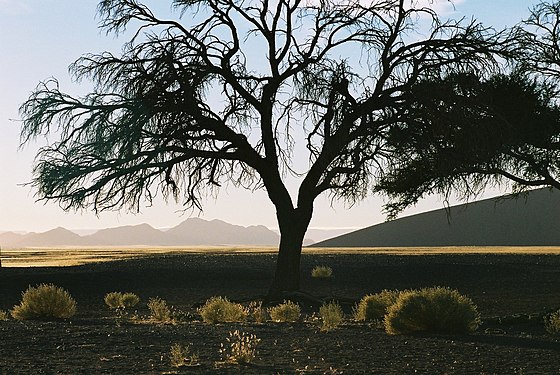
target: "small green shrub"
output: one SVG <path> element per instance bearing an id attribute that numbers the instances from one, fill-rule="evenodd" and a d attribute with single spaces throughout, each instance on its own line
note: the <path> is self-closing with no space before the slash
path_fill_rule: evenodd
<path id="1" fill-rule="evenodd" d="M 5 321 L 9 319 L 8 313 L 5 311 L 4 310 L 0 310 L 0 321 Z"/>
<path id="2" fill-rule="evenodd" d="M 148 302 L 147 306 L 150 311 L 150 320 L 161 323 L 171 323 L 174 321 L 173 317 L 173 313 L 170 307 L 168 306 L 166 301 L 158 297 L 150 298 Z"/>
<path id="3" fill-rule="evenodd" d="M 314 278 L 330 278 L 332 277 L 333 271 L 331 267 L 327 266 L 315 266 L 312 270 L 310 275 Z"/>
<path id="4" fill-rule="evenodd" d="M 131 308 L 135 306 L 140 302 L 140 298 L 136 294 L 132 293 L 111 292 L 107 293 L 104 299 L 105 303 L 110 309 Z"/>
<path id="5" fill-rule="evenodd" d="M 396 303 L 389 308 L 384 320 L 385 329 L 388 334 L 403 334 L 418 331 L 422 331 L 442 333 L 466 333 L 474 331 L 480 323 L 480 317 L 475 305 L 468 297 L 461 295 L 458 291 L 440 287 L 434 287 L 400 293 Z"/>
<path id="6" fill-rule="evenodd" d="M 14 306 L 11 315 L 17 320 L 40 319 L 60 319 L 72 317 L 76 312 L 76 308 L 77 304 L 67 291 L 52 284 L 42 284 L 36 287 L 29 287 L 26 291 L 22 293 L 22 299 L 19 305 Z"/>
<path id="7" fill-rule="evenodd" d="M 224 322 L 237 322 L 246 321 L 248 313 L 241 304 L 230 302 L 227 298 L 219 297 L 212 297 L 201 307 L 198 310 L 204 322 L 212 324 Z"/>
<path id="8" fill-rule="evenodd" d="M 545 318 L 545 328 L 548 333 L 553 334 L 555 335 L 560 334 L 560 310 L 559 310 L 555 312 L 546 317 Z"/>
<path id="9" fill-rule="evenodd" d="M 280 304 L 269 309 L 269 314 L 272 320 L 276 322 L 295 322 L 300 318 L 301 312 L 300 306 L 290 301 L 284 301 L 284 303 Z"/>
<path id="10" fill-rule="evenodd" d="M 367 295 L 362 298 L 354 310 L 354 318 L 358 321 L 370 321 L 383 319 L 387 312 L 387 309 L 396 302 L 400 292 L 398 291 L 384 290 L 380 292 L 372 295 Z"/>
<path id="11" fill-rule="evenodd" d="M 324 331 L 329 331 L 337 327 L 342 323 L 344 315 L 341 306 L 336 302 L 332 301 L 322 305 L 319 310 L 319 314 L 322 322 L 322 327 L 320 328 Z"/>
<path id="12" fill-rule="evenodd" d="M 232 362 L 242 364 L 251 363 L 255 358 L 257 354 L 256 348 L 261 340 L 252 334 L 248 334 L 237 330 L 235 331 L 229 332 L 229 336 L 226 340 L 227 344 L 221 344 L 220 353 L 224 361 Z"/>
<path id="13" fill-rule="evenodd" d="M 190 345 L 183 346 L 179 344 L 173 344 L 170 350 L 170 361 L 172 366 L 175 367 L 194 366 L 198 365 L 199 361 L 199 356 L 191 352 Z"/>

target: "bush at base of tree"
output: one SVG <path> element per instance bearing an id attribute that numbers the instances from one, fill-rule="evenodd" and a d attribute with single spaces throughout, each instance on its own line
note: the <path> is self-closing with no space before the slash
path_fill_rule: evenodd
<path id="1" fill-rule="evenodd" d="M 435 287 L 401 292 L 395 304 L 389 307 L 388 312 L 384 319 L 385 331 L 390 335 L 411 333 L 417 331 L 422 331 L 440 333 L 468 333 L 474 331 L 480 323 L 480 316 L 475 305 L 468 297 L 461 295 L 458 291 L 441 287 Z"/>
<path id="2" fill-rule="evenodd" d="M 354 318 L 358 321 L 370 321 L 383 319 L 387 312 L 388 308 L 396 302 L 400 293 L 400 291 L 384 290 L 378 293 L 364 296 L 357 305 L 354 311 Z"/>
<path id="3" fill-rule="evenodd" d="M 331 278 L 333 273 L 333 271 L 331 267 L 327 266 L 316 266 L 312 269 L 311 274 L 312 278 L 326 279 Z"/>
<path id="4" fill-rule="evenodd" d="M 67 291 L 52 284 L 42 284 L 36 287 L 29 287 L 22 295 L 22 299 L 19 305 L 14 306 L 11 315 L 17 320 L 40 319 L 60 319 L 72 317 L 76 312 L 76 308 L 77 304 Z"/>
<path id="5" fill-rule="evenodd" d="M 224 322 L 240 322 L 246 320 L 248 314 L 246 310 L 243 306 L 237 303 L 231 302 L 226 298 L 220 297 L 212 297 L 201 307 L 200 307 L 198 311 L 204 322 L 212 324 Z"/>

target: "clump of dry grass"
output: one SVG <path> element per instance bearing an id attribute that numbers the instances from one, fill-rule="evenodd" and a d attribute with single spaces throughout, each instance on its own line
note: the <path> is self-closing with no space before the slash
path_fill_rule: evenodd
<path id="1" fill-rule="evenodd" d="M 267 319 L 268 315 L 266 310 L 262 305 L 262 301 L 253 301 L 251 302 L 250 302 L 246 310 L 249 316 L 257 323 L 264 323 Z"/>
<path id="2" fill-rule="evenodd" d="M 329 331 L 337 327 L 342 323 L 344 314 L 340 305 L 336 301 L 332 301 L 322 305 L 319 310 L 319 315 L 321 319 L 322 323 L 321 329 L 324 331 Z"/>
<path id="3" fill-rule="evenodd" d="M 227 298 L 219 297 L 212 297 L 201 307 L 198 310 L 204 322 L 212 324 L 227 322 L 239 322 L 247 320 L 248 311 L 240 304 L 229 301 Z"/>
<path id="4" fill-rule="evenodd" d="M 327 266 L 320 266 L 318 265 L 313 268 L 311 272 L 311 276 L 314 278 L 323 278 L 321 279 L 331 278 L 333 274 L 333 271 L 331 267 Z"/>
<path id="5" fill-rule="evenodd" d="M 132 293 L 110 292 L 105 295 L 104 300 L 105 304 L 111 309 L 117 309 L 121 308 L 125 309 L 127 308 L 131 308 L 135 306 L 140 302 L 140 298 L 136 294 Z"/>
<path id="6" fill-rule="evenodd" d="M 395 304 L 389 307 L 388 312 L 384 319 L 385 331 L 391 335 L 422 331 L 442 333 L 466 333 L 474 331 L 480 323 L 480 316 L 472 300 L 465 296 L 461 295 L 458 291 L 442 287 L 435 287 L 401 292 Z"/>
<path id="7" fill-rule="evenodd" d="M 176 367 L 195 366 L 199 364 L 199 355 L 192 353 L 189 345 L 184 346 L 180 344 L 176 343 L 176 344 L 172 345 L 170 351 L 170 358 L 171 366 Z"/>
<path id="8" fill-rule="evenodd" d="M 294 322 L 298 320 L 301 315 L 301 311 L 300 306 L 296 304 L 291 301 L 284 301 L 283 303 L 273 307 L 269 308 L 268 312 L 272 320 L 276 322 Z"/>
<path id="9" fill-rule="evenodd" d="M 9 319 L 9 316 L 7 312 L 3 310 L 0 310 L 0 321 L 5 321 Z"/>
<path id="10" fill-rule="evenodd" d="M 396 302 L 400 292 L 392 290 L 384 290 L 378 293 L 364 296 L 360 301 L 354 310 L 354 319 L 358 321 L 374 321 L 383 319 L 387 312 L 388 308 Z"/>
<path id="11" fill-rule="evenodd" d="M 262 341 L 253 334 L 249 334 L 237 330 L 229 332 L 229 337 L 226 338 L 227 344 L 221 344 L 220 353 L 224 361 L 240 364 L 245 364 L 253 362 L 257 354 L 257 346 Z"/>
<path id="12" fill-rule="evenodd" d="M 546 317 L 545 318 L 544 322 L 546 331 L 551 334 L 557 335 L 560 334 L 560 310 L 559 310 L 555 312 Z"/>
<path id="13" fill-rule="evenodd" d="M 175 322 L 174 315 L 172 309 L 168 306 L 166 301 L 158 297 L 150 298 L 148 302 L 147 306 L 150 312 L 149 320 L 160 323 L 171 323 Z"/>
<path id="14" fill-rule="evenodd" d="M 76 314 L 77 306 L 76 302 L 67 291 L 52 284 L 42 284 L 36 287 L 29 287 L 26 291 L 22 293 L 22 299 L 19 305 L 14 306 L 11 315 L 17 320 L 40 319 L 62 319 L 71 317 Z"/>

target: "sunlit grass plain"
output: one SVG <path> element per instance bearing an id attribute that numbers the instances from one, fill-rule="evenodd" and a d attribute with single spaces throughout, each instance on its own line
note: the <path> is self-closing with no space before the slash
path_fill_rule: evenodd
<path id="1" fill-rule="evenodd" d="M 192 246 L 188 247 L 85 247 L 81 248 L 71 247 L 62 247 L 10 249 L 1 249 L 2 267 L 49 267 L 74 266 L 97 262 L 102 262 L 151 256 L 164 255 L 197 254 L 257 254 L 276 253 L 277 247 L 269 247 L 217 246 Z M 380 247 L 358 248 L 333 248 L 307 247 L 303 249 L 304 254 L 375 254 L 398 255 L 427 255 L 450 254 L 555 254 L 560 255 L 560 246 L 545 247 L 539 246 L 530 247 L 524 246 L 469 246 L 459 247 Z"/>

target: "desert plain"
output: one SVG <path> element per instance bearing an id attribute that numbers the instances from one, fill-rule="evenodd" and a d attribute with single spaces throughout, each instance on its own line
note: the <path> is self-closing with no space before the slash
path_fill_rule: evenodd
<path id="1" fill-rule="evenodd" d="M 243 304 L 263 298 L 271 281 L 276 257 L 274 248 L 215 247 L 211 248 L 175 248 L 3 249 L 0 273 L 0 310 L 8 311 L 20 301 L 22 292 L 30 285 L 52 283 L 66 289 L 77 301 L 78 313 L 70 319 L 55 321 L 0 321 L 0 374 L 181 374 L 185 373 L 272 374 L 560 374 L 560 337 L 546 332 L 543 321 L 545 315 L 560 308 L 560 247 L 494 247 L 339 249 L 305 248 L 302 257 L 302 290 L 314 297 L 339 301 L 345 312 L 344 324 L 328 332 L 322 331 L 317 320 L 318 304 L 301 301 L 303 317 L 296 323 L 251 322 L 210 325 L 202 322 L 196 310 L 211 296 L 222 296 Z M 448 335 L 428 333 L 388 336 L 378 324 L 353 321 L 353 306 L 365 295 L 387 289 L 405 290 L 431 286 L 452 287 L 472 299 L 482 317 L 482 324 L 475 333 L 467 335 Z M 220 347 L 234 329 L 258 336 L 257 357 L 249 364 L 241 365 L 224 361 L 220 354 Z M 136 293 L 141 299 L 131 320 L 118 320 L 103 302 L 104 294 L 115 291 Z M 152 297 L 161 297 L 181 313 L 182 319 L 172 324 L 155 324 L 142 319 L 149 313 L 145 303 Z M 190 366 L 173 367 L 169 348 L 174 344 L 189 346 L 199 359 Z M 334 277 L 322 279 L 311 278 L 311 271 L 317 264 L 332 267 Z"/>

